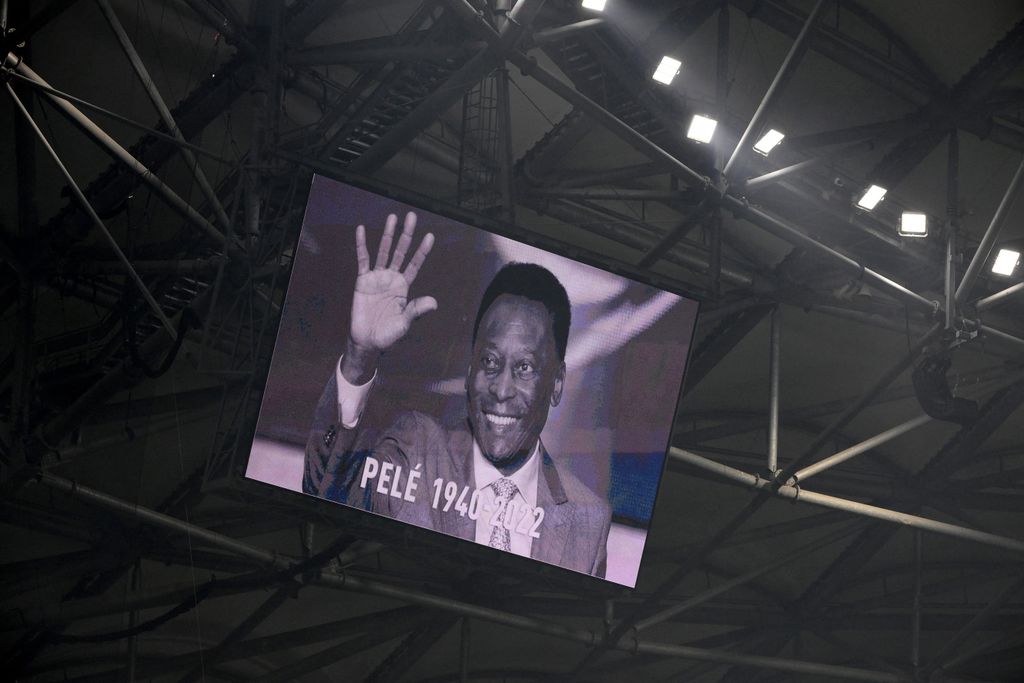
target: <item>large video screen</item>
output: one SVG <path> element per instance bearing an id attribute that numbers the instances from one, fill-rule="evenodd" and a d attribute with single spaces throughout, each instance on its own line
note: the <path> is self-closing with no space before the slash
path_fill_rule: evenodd
<path id="1" fill-rule="evenodd" d="M 697 302 L 349 185 L 314 177 L 245 476 L 249 478 L 634 588 L 662 472 L 698 307 Z"/>

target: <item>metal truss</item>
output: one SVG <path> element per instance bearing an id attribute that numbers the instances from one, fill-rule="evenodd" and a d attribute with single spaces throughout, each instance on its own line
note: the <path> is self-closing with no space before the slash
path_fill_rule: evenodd
<path id="1" fill-rule="evenodd" d="M 980 295 L 976 285 L 1024 176 L 1022 161 L 978 245 L 956 236 L 957 127 L 972 133 L 988 125 L 993 142 L 1024 150 L 1019 132 L 999 119 L 995 89 L 1024 56 L 1019 23 L 958 83 L 948 88 L 895 32 L 856 3 L 841 5 L 890 44 L 890 58 L 844 34 L 835 7 L 821 0 L 807 13 L 778 0 L 730 5 L 795 39 L 730 155 L 714 159 L 672 131 L 690 106 L 651 88 L 628 40 L 609 21 L 581 17 L 573 3 L 526 0 L 487 7 L 460 0 L 419 3 L 392 36 L 308 47 L 304 41 L 321 23 L 346 11 L 345 2 L 254 2 L 247 19 L 224 1 L 188 0 L 193 17 L 216 29 L 235 52 L 176 107 L 168 105 L 109 1 L 99 0 L 100 10 L 160 118 L 143 125 L 51 86 L 17 45 L 55 20 L 70 3 L 54 2 L 34 17 L 21 15 L 3 45 L 5 90 L 26 128 L 45 146 L 76 200 L 37 227 L 26 187 L 19 194 L 21 233 L 2 242 L 4 311 L 16 299 L 17 346 L 2 364 L 12 420 L 0 431 L 2 522 L 74 544 L 74 550 L 0 566 L 8 597 L 40 580 L 80 579 L 57 603 L 4 613 L 0 626 L 14 637 L 5 656 L 6 669 L 33 681 L 74 672 L 76 681 L 172 674 L 183 683 L 213 671 L 231 677 L 234 663 L 290 648 L 323 647 L 301 660 L 264 669 L 256 681 L 288 681 L 391 642 L 369 679 L 398 680 L 459 626 L 459 655 L 448 678 L 557 676 L 564 680 L 629 674 L 652 662 L 687 662 L 679 676 L 740 680 L 956 681 L 973 675 L 998 677 L 1016 662 L 1023 540 L 1013 529 L 993 529 L 975 513 L 1020 504 L 989 489 L 1022 479 L 1019 444 L 989 457 L 996 469 L 970 471 L 971 461 L 1024 401 L 1019 362 L 996 366 L 979 419 L 963 427 L 915 473 L 882 447 L 931 421 L 927 416 L 898 420 L 865 439 L 844 434 L 865 411 L 910 393 L 893 385 L 928 349 L 990 345 L 1015 362 L 1024 346 L 1020 328 L 998 310 L 1020 303 L 1021 284 Z M 353 538 L 365 529 L 231 487 L 280 312 L 289 245 L 297 230 L 306 169 L 391 188 L 384 166 L 408 148 L 421 149 L 458 183 L 485 168 L 502 215 L 461 214 L 541 244 L 555 243 L 511 223 L 527 209 L 618 245 L 613 254 L 562 243 L 557 248 L 708 299 L 686 389 L 689 395 L 768 317 L 767 416 L 681 414 L 672 464 L 748 487 L 753 496 L 707 537 L 652 554 L 666 569 L 631 596 L 538 573 L 508 579 L 509 567 L 422 552 L 428 545 L 392 534 L 385 545 Z M 196 409 L 186 420 L 214 422 L 205 456 L 157 504 L 147 506 L 57 473 L 65 466 L 91 466 L 97 453 L 131 450 L 134 432 L 79 443 L 82 427 L 98 421 L 117 393 L 139 386 L 169 354 L 177 371 L 185 343 L 196 371 L 216 383 L 153 400 L 151 434 L 182 430 L 179 400 Z M 781 348 L 790 306 L 838 314 L 872 329 L 917 328 L 914 343 L 859 396 L 788 413 L 782 407 Z M 872 174 L 898 181 L 945 138 L 950 138 L 951 218 L 946 252 L 902 244 L 869 218 L 850 218 L 821 198 L 822 168 L 886 141 L 897 141 Z M 907 119 L 805 137 L 789 166 L 766 170 L 745 151 L 809 50 L 883 85 L 917 108 Z M 145 654 L 137 638 L 205 601 L 249 595 L 255 602 L 210 649 L 174 654 Z M 587 655 L 561 670 L 480 666 L 472 651 L 478 622 L 583 646 Z M 772 269 L 744 250 L 723 227 L 723 215 L 753 226 L 818 259 L 807 278 L 836 273 L 883 296 L 869 305 L 792 284 L 802 255 Z M 511 155 L 508 66 L 565 103 L 571 111 L 517 161 Z M 146 259 L 122 247 L 108 225 L 132 193 L 143 187 L 175 212 L 177 230 Z M 291 599 L 321 590 L 360 594 L 403 606 L 258 636 Z M 423 133 L 488 78 L 498 79 L 492 146 L 465 135 L 456 155 Z M 90 184 L 81 187 L 39 123 L 40 103 L 72 121 L 116 162 Z M 104 309 L 98 320 L 69 336 L 37 345 L 37 292 L 62 291 Z M 651 44 L 682 40 L 714 16 L 719 21 L 719 59 L 728 60 L 729 3 L 694 1 L 671 8 Z M 867 567 L 904 527 L 913 529 L 913 555 L 893 593 L 866 596 L 846 589 L 874 580 Z M 641 155 L 643 162 L 577 173 L 560 162 L 598 128 Z M 192 141 L 244 96 L 250 150 L 230 161 Z M 921 558 L 936 535 L 1000 549 L 1002 559 L 951 567 Z M 834 224 L 853 228 L 859 240 L 831 241 L 782 202 L 777 191 L 832 211 Z M 767 579 L 831 548 L 834 557 L 798 596 L 775 592 Z M 215 571 L 210 581 L 153 588 L 139 585 L 142 561 Z M 908 634 L 906 661 L 894 662 L 849 639 L 850 627 Z M 282 120 L 282 92 L 299 92 L 325 109 L 317 124 L 290 130 Z M 740 572 L 719 563 L 730 549 L 786 542 L 777 559 Z M 829 510 L 748 528 L 778 498 Z M 929 610 L 927 601 L 975 584 L 991 589 L 960 612 Z M 49 656 L 64 644 L 90 640 L 128 643 L 125 654 Z M 118 144 L 86 111 L 127 122 L 145 133 L 134 146 Z M 724 436 L 764 430 L 765 448 L 752 456 L 710 443 Z M 70 268 L 74 258 L 92 225 L 102 232 L 112 253 Z M 839 654 L 826 662 L 784 649 L 809 633 Z M 672 210 L 679 220 L 667 228 L 625 211 L 638 203 Z M 179 156 L 201 199 L 174 190 L 165 168 Z M 99 633 L 78 631 L 80 621 L 121 615 L 129 625 Z M 791 458 L 779 447 L 782 433 L 803 430 L 813 437 Z M 422 572 L 411 575 L 380 561 L 386 555 L 420 557 Z M 287 530 L 300 539 L 269 548 L 245 537 Z M 709 626 L 722 631 L 680 644 L 672 628 Z M 68 394 L 51 406 L 33 398 L 45 379 Z M 922 282 L 896 281 L 893 264 L 916 263 Z M 922 636 L 944 634 L 942 655 L 922 656 Z M 509 597 L 504 603 L 485 597 L 486 587 L 501 577 Z M 876 613 L 896 596 L 908 600 L 906 614 Z M 32 171 L 23 135 L 17 145 L 22 176 Z M 961 275 L 953 255 L 977 246 Z M 39 228 L 39 250 L 26 248 L 28 226 Z M 720 63 L 718 104 L 724 115 L 725 65 Z M 332 79 L 337 64 L 356 73 L 343 83 Z M 874 478 L 849 467 L 871 458 Z M 665 175 L 664 190 L 636 183 Z M 241 507 L 264 505 L 259 523 Z M 695 591 L 693 578 L 703 571 L 709 585 Z M 460 208 L 422 200 L 457 216 Z"/>

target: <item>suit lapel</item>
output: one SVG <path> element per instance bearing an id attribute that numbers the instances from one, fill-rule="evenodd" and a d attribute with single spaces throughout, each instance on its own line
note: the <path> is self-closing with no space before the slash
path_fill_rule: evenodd
<path id="1" fill-rule="evenodd" d="M 555 464 L 546 450 L 542 448 L 543 457 L 541 471 L 538 481 L 537 504 L 544 510 L 545 516 L 539 530 L 540 538 L 535 539 L 532 546 L 531 556 L 536 559 L 561 566 L 571 529 L 570 506 L 566 505 L 568 499 L 561 484 Z"/>

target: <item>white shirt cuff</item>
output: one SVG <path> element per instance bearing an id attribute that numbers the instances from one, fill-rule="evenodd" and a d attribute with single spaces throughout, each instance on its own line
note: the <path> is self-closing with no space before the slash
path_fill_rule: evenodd
<path id="1" fill-rule="evenodd" d="M 342 356 L 336 365 L 337 402 L 338 406 L 338 419 L 344 429 L 354 429 L 358 424 L 368 399 L 369 394 L 376 378 L 376 370 L 372 378 L 363 385 L 353 385 L 346 380 L 341 371 Z"/>

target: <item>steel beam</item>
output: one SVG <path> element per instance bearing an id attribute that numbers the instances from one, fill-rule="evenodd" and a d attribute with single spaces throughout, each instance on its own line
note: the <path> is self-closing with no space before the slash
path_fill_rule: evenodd
<path id="1" fill-rule="evenodd" d="M 879 520 L 958 538 L 1015 552 L 1024 553 L 1024 540 L 1015 539 L 876 506 L 809 491 L 801 487 L 787 485 L 773 486 L 771 481 L 716 462 L 694 453 L 673 447 L 669 452 L 669 456 L 681 462 L 695 466 L 724 478 L 750 487 L 754 489 L 771 491 L 780 498 L 806 502 L 813 505 L 840 510 Z"/>
<path id="2" fill-rule="evenodd" d="M 770 317 L 769 362 L 769 413 L 768 436 L 768 472 L 773 475 L 778 470 L 779 423 L 780 419 L 780 371 L 781 349 L 781 308 L 777 305 L 772 311 Z"/>
<path id="3" fill-rule="evenodd" d="M 927 415 L 921 415 L 867 439 L 803 468 L 795 473 L 793 477 L 796 482 L 802 483 L 811 477 L 892 440 L 920 426 L 932 421 L 931 417 Z"/>
<path id="4" fill-rule="evenodd" d="M 542 45 L 546 43 L 558 41 L 582 31 L 589 31 L 602 27 L 605 22 L 603 18 L 596 17 L 552 28 L 545 29 L 534 32 L 531 38 L 532 42 L 536 45 Z"/>
<path id="5" fill-rule="evenodd" d="M 126 32 L 108 0 L 98 0 L 99 7 L 110 25 L 129 61 L 167 128 L 179 143 L 186 142 L 164 100 Z M 230 231 L 230 222 L 218 197 L 197 159 L 187 147 L 180 146 L 179 149 L 188 167 L 193 174 L 202 193 L 213 210 L 222 230 L 226 232 Z"/>
<path id="6" fill-rule="evenodd" d="M 1017 191 L 1024 180 L 1024 159 L 1022 159 L 987 228 L 976 251 L 957 288 L 955 295 L 957 303 L 964 304 L 982 268 L 986 263 L 1005 220 L 1016 197 Z"/>
<path id="7" fill-rule="evenodd" d="M 974 307 L 979 313 L 1001 304 L 1014 297 L 1024 294 L 1024 282 L 1021 282 L 988 296 L 974 302 Z"/>
<path id="8" fill-rule="evenodd" d="M 75 107 L 70 103 L 47 91 L 47 96 L 53 104 L 88 134 L 103 148 L 133 171 L 176 211 L 204 232 L 218 244 L 223 243 L 224 237 L 219 231 L 137 159 Z M 4 64 L 21 75 L 49 88 L 49 84 L 13 54 L 8 54 Z"/>
<path id="9" fill-rule="evenodd" d="M 107 241 L 154 314 L 172 339 L 177 338 L 177 332 L 158 304 L 113 237 L 88 201 L 68 170 L 11 86 L 5 83 L 6 89 L 23 116 L 28 122 L 42 145 L 51 157 L 84 210 Z"/>
<path id="10" fill-rule="evenodd" d="M 730 178 L 737 164 L 742 157 L 753 136 L 758 133 L 764 118 L 778 94 L 789 80 L 795 67 L 799 62 L 808 46 L 808 41 L 813 31 L 818 18 L 827 0 L 817 0 L 769 87 L 733 151 L 722 172 L 726 178 Z"/>

